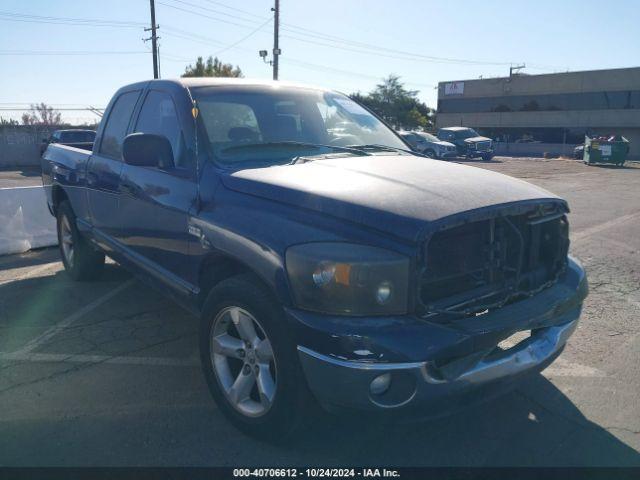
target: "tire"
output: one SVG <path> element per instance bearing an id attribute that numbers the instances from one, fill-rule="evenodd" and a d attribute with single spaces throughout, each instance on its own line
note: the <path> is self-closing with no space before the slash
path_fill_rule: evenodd
<path id="1" fill-rule="evenodd" d="M 284 441 L 292 435 L 308 416 L 309 408 L 314 402 L 306 384 L 299 361 L 295 342 L 285 324 L 284 312 L 267 289 L 253 275 L 243 274 L 223 281 L 212 289 L 204 305 L 200 328 L 200 350 L 202 369 L 211 394 L 217 405 L 231 423 L 246 434 L 268 441 Z M 248 323 L 252 325 L 255 335 L 251 335 Z"/>
<path id="2" fill-rule="evenodd" d="M 63 263 L 66 271 L 75 281 L 92 280 L 98 277 L 102 271 L 105 261 L 105 254 L 94 249 L 87 239 L 83 237 L 77 228 L 75 215 L 68 201 L 62 201 L 57 209 L 57 226 L 58 242 Z"/>
<path id="3" fill-rule="evenodd" d="M 430 149 L 428 149 L 423 152 L 427 157 L 432 158 L 437 158 L 437 156 L 434 150 Z"/>
<path id="4" fill-rule="evenodd" d="M 483 161 L 488 162 L 492 160 L 493 156 L 493 154 L 483 154 L 482 157 Z"/>

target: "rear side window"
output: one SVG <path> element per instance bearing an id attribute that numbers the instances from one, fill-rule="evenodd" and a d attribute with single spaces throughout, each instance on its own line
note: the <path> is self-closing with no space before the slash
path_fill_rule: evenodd
<path id="1" fill-rule="evenodd" d="M 165 136 L 171 144 L 175 160 L 178 165 L 181 151 L 180 145 L 181 141 L 181 131 L 174 103 L 170 95 L 166 93 L 152 90 L 148 94 L 145 99 L 135 128 L 135 132 L 160 135 Z"/>
<path id="2" fill-rule="evenodd" d="M 122 143 L 126 134 L 128 124 L 139 95 L 139 91 L 133 91 L 124 93 L 118 97 L 110 112 L 103 134 L 102 140 L 99 153 L 103 155 L 117 159 L 121 159 Z"/>

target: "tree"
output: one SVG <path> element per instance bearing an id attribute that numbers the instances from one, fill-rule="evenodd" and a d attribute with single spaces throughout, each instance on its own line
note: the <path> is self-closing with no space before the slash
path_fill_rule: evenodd
<path id="1" fill-rule="evenodd" d="M 2 117 L 0 117 L 0 126 L 15 126 L 19 125 L 19 122 L 14 119 L 6 119 Z"/>
<path id="2" fill-rule="evenodd" d="M 395 128 L 410 129 L 420 128 L 425 129 L 433 128 L 434 111 L 418 99 L 418 90 L 406 90 L 399 76 L 393 74 L 382 80 L 373 91 L 366 95 L 358 93 L 352 94 L 351 97 L 374 111 Z"/>
<path id="3" fill-rule="evenodd" d="M 22 123 L 25 125 L 48 126 L 61 125 L 61 113 L 44 103 L 37 104 L 31 104 L 29 112 L 22 115 Z"/>
<path id="4" fill-rule="evenodd" d="M 194 66 L 190 64 L 186 67 L 182 77 L 243 77 L 241 69 L 237 66 L 235 67 L 231 64 L 222 63 L 217 57 L 213 59 L 210 55 L 205 62 L 203 61 L 203 57 L 198 57 Z"/>

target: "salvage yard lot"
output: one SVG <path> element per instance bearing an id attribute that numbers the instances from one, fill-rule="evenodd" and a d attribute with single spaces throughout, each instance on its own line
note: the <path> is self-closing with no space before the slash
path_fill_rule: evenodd
<path id="1" fill-rule="evenodd" d="M 560 359 L 544 372 L 505 396 L 450 417 L 414 424 L 388 424 L 321 415 L 289 446 L 268 445 L 249 439 L 228 424 L 212 403 L 198 365 L 197 320 L 166 299 L 135 280 L 116 264 L 109 263 L 100 282 L 74 283 L 64 273 L 55 248 L 0 258 L 0 465 L 234 465 L 239 466 L 326 465 L 640 465 L 640 207 L 640 164 L 630 164 L 625 168 L 588 167 L 577 161 L 497 158 L 492 162 L 467 162 L 529 181 L 567 198 L 571 207 L 571 250 L 586 266 L 591 288 L 579 327 Z"/>

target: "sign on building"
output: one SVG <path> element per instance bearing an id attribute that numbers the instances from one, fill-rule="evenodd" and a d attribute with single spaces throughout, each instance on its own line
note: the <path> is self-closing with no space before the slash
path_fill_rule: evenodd
<path id="1" fill-rule="evenodd" d="M 451 82 L 445 84 L 445 89 L 444 94 L 447 95 L 462 95 L 464 92 L 464 82 Z"/>

